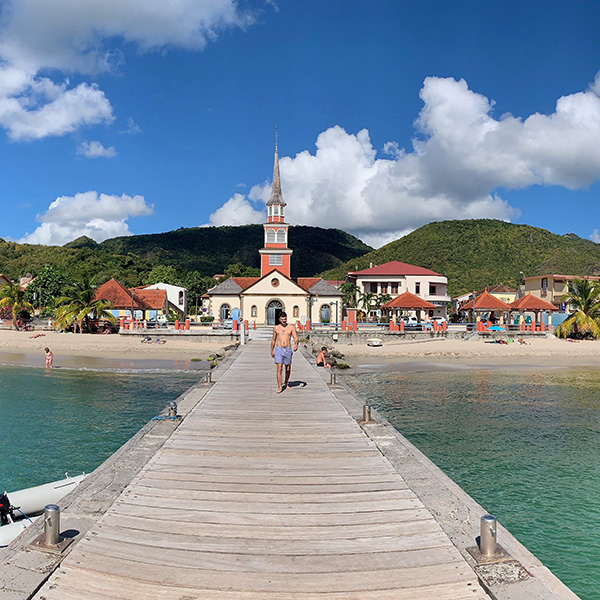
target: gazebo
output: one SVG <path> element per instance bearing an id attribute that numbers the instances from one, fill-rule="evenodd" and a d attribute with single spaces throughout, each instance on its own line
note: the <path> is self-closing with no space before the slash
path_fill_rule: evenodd
<path id="1" fill-rule="evenodd" d="M 551 325 L 551 318 L 552 312 L 555 312 L 559 309 L 554 305 L 542 299 L 532 295 L 531 292 L 526 295 L 512 302 L 510 305 L 512 311 L 518 311 L 520 317 L 519 321 L 523 321 L 523 314 L 526 312 L 530 312 L 535 313 L 534 322 L 542 322 L 541 313 L 549 313 L 548 324 Z"/>
<path id="2" fill-rule="evenodd" d="M 491 294 L 486 290 L 469 302 L 461 307 L 461 311 L 469 311 L 472 315 L 472 321 L 476 320 L 477 316 L 481 317 L 481 313 L 488 312 L 501 312 L 500 323 L 503 324 L 511 311 L 511 306 L 505 303 Z"/>
<path id="3" fill-rule="evenodd" d="M 421 322 L 421 310 L 434 310 L 436 306 L 420 297 L 407 291 L 381 306 L 382 310 L 390 313 L 391 316 L 396 316 L 397 320 L 403 311 L 413 310 L 418 312 L 418 318 Z"/>

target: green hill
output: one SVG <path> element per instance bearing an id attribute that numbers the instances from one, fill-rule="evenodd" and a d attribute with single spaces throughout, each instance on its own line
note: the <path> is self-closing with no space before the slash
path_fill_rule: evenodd
<path id="1" fill-rule="evenodd" d="M 172 266 L 182 273 L 197 271 L 204 277 L 223 272 L 229 264 L 240 263 L 252 267 L 260 267 L 258 249 L 263 246 L 263 228 L 261 224 L 236 227 L 182 228 L 175 231 L 157 234 L 120 237 L 97 243 L 86 237 L 79 238 L 62 247 L 22 244 L 0 240 L 0 272 L 14 279 L 27 273 L 38 274 L 45 265 L 51 265 L 76 278 L 88 273 L 100 284 L 113 276 L 129 286 L 140 285 L 152 268 L 159 265 Z M 292 276 L 312 276 L 319 272 L 337 267 L 347 261 L 373 249 L 356 238 L 340 230 L 300 226 L 294 226 L 290 232 L 290 246 L 293 250 Z"/>
<path id="2" fill-rule="evenodd" d="M 600 245 L 572 234 L 561 236 L 539 228 L 486 219 L 482 220 L 461 220 L 437 222 L 426 225 L 406 236 L 356 259 L 352 259 L 338 268 L 324 272 L 322 276 L 330 279 L 339 278 L 346 272 L 369 267 L 369 263 L 379 264 L 396 260 L 428 268 L 447 276 L 450 295 L 454 296 L 466 292 L 501 283 L 516 287 L 523 273 L 524 277 L 545 274 L 600 275 Z"/>

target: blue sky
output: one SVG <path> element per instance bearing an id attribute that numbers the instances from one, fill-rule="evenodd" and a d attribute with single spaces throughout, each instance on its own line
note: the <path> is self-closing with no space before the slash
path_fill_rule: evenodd
<path id="1" fill-rule="evenodd" d="M 183 227 L 263 222 L 272 171 L 275 123 L 279 128 L 282 185 L 290 223 L 342 228 L 377 247 L 430 221 L 459 218 L 501 218 L 600 241 L 598 207 L 600 170 L 600 9 L 595 2 L 570 1 L 490 2 L 317 0 L 182 0 L 174 4 L 160 0 L 4 0 L 0 20 L 0 162 L 2 169 L 0 237 L 21 242 L 62 244 L 84 233 L 99 241 L 119 235 L 162 232 Z"/>

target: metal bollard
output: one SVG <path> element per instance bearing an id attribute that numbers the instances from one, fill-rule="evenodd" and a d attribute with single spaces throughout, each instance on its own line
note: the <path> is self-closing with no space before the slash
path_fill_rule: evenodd
<path id="1" fill-rule="evenodd" d="M 210 384 L 208 383 L 212 383 L 212 376 L 211 372 L 207 372 L 206 375 L 205 383 Z"/>
<path id="2" fill-rule="evenodd" d="M 176 417 L 177 415 L 177 405 L 175 402 L 171 402 L 169 406 L 169 417 Z"/>
<path id="3" fill-rule="evenodd" d="M 332 372 L 330 375 L 330 385 L 336 385 L 337 383 L 336 374 Z"/>
<path id="4" fill-rule="evenodd" d="M 488 514 L 481 517 L 480 530 L 480 551 L 483 556 L 494 556 L 497 552 L 497 520 L 495 516 Z"/>
<path id="5" fill-rule="evenodd" d="M 45 505 L 44 514 L 44 544 L 51 546 L 56 546 L 60 541 L 60 510 L 59 506 L 53 504 Z"/>
<path id="6" fill-rule="evenodd" d="M 371 423 L 372 421 L 371 410 L 371 406 L 367 404 L 366 404 L 364 405 L 363 406 L 363 422 L 366 423 Z"/>

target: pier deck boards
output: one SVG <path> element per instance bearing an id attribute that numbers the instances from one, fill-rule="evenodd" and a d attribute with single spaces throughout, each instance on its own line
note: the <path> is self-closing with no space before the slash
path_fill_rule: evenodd
<path id="1" fill-rule="evenodd" d="M 294 358 L 291 387 L 282 394 L 275 394 L 274 370 L 266 342 L 254 342 L 246 348 L 96 525 L 86 535 L 34 598 L 38 600 L 192 600 L 456 600 L 489 598 L 480 587 L 473 572 L 430 513 L 299 353 Z"/>

